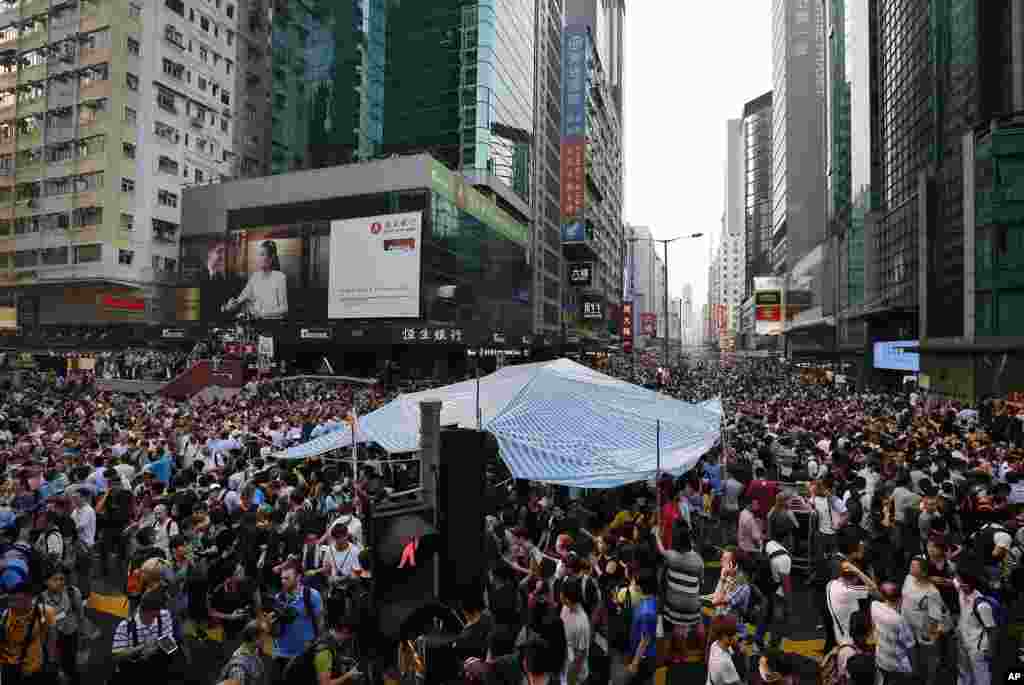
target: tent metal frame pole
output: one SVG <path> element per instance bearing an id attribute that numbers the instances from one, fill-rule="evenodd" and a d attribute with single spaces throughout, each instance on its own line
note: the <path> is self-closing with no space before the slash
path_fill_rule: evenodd
<path id="1" fill-rule="evenodd" d="M 477 363 L 475 371 L 476 375 L 476 409 L 477 429 L 478 431 L 482 430 L 482 419 L 480 405 L 480 374 L 479 363 L 480 357 L 478 352 Z"/>
<path id="2" fill-rule="evenodd" d="M 358 479 L 358 474 L 357 470 L 358 462 L 357 444 L 356 437 L 356 431 L 357 415 L 354 407 L 351 413 L 351 426 L 352 444 L 351 457 L 353 472 L 353 485 Z"/>
<path id="3" fill-rule="evenodd" d="M 661 501 L 661 487 L 660 483 L 661 469 L 661 459 L 660 438 L 661 434 L 660 425 L 660 418 L 656 422 L 656 477 L 655 482 L 657 502 L 657 509 L 660 513 L 662 504 Z"/>

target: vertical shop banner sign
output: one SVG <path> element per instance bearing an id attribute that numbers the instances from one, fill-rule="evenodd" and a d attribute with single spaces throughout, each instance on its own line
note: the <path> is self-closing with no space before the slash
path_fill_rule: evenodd
<path id="1" fill-rule="evenodd" d="M 583 214 L 585 204 L 584 183 L 584 158 L 585 142 L 582 137 L 581 138 L 563 139 L 561 146 L 561 209 L 563 223 L 578 218 Z"/>
<path id="2" fill-rule="evenodd" d="M 641 315 L 641 335 L 648 336 L 654 337 L 657 333 L 657 317 L 656 313 L 644 312 Z"/>
<path id="3" fill-rule="evenodd" d="M 563 31 L 562 62 L 562 94 L 561 149 L 561 215 L 563 242 L 577 242 L 583 240 L 582 219 L 585 207 L 585 179 L 587 54 L 589 46 L 589 39 L 586 24 L 571 24 Z M 567 231 L 566 226 L 576 225 Z"/>
<path id="4" fill-rule="evenodd" d="M 585 24 L 574 24 L 566 27 L 563 33 L 563 84 L 562 133 L 563 139 L 581 138 L 586 135 L 585 114 L 586 106 L 587 56 L 589 41 L 589 35 Z"/>
<path id="5" fill-rule="evenodd" d="M 624 302 L 622 306 L 621 335 L 624 347 L 627 343 L 632 347 L 633 337 L 633 302 Z"/>

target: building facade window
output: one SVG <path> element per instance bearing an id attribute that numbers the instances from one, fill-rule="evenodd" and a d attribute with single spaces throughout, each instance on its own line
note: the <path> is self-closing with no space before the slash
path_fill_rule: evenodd
<path id="1" fill-rule="evenodd" d="M 95 263 L 102 261 L 102 250 L 103 246 L 100 244 L 92 244 L 90 245 L 83 245 L 75 246 L 74 251 L 74 256 L 75 264 Z"/>

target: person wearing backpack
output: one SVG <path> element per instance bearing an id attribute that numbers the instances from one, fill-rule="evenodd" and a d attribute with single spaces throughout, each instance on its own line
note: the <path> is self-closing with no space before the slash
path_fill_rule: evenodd
<path id="1" fill-rule="evenodd" d="M 767 601 L 763 617 L 759 622 L 754 640 L 759 646 L 764 647 L 764 636 L 770 628 L 771 634 L 771 647 L 776 648 L 781 646 L 784 631 L 790 615 L 792 592 L 792 557 L 788 550 L 775 540 L 770 540 L 765 544 L 764 557 L 760 562 L 760 566 L 755 581 Z"/>
<path id="2" fill-rule="evenodd" d="M 45 589 L 38 599 L 45 608 L 53 609 L 56 613 L 55 622 L 56 644 L 60 667 L 70 685 L 77 685 L 81 680 L 78 664 L 79 645 L 83 635 L 82 630 L 86 623 L 85 603 L 81 593 L 77 588 L 66 584 L 66 576 L 64 566 L 52 563 L 48 568 L 44 577 Z"/>
<path id="3" fill-rule="evenodd" d="M 168 645 L 173 639 L 173 619 L 170 612 L 164 608 L 164 598 L 161 591 L 147 591 L 142 597 L 137 611 L 118 624 L 113 636 L 112 653 L 115 670 L 110 682 L 113 685 L 137 685 L 142 682 L 151 685 L 173 682 L 168 668 L 171 655 L 160 644 Z"/>
<path id="4" fill-rule="evenodd" d="M 300 656 L 311 642 L 318 639 L 320 635 L 319 627 L 323 611 L 321 593 L 301 583 L 301 571 L 292 564 L 288 564 L 281 572 L 282 591 L 274 597 L 274 609 L 271 615 L 275 630 L 273 657 L 279 676 L 279 682 L 288 682 L 280 679 L 289 661 L 295 657 Z"/>
<path id="5" fill-rule="evenodd" d="M 359 622 L 359 618 L 343 611 L 328 617 L 328 631 L 305 649 L 301 655 L 290 660 L 283 673 L 285 683 L 315 683 L 319 685 L 346 685 L 359 679 L 363 675 L 358 666 L 358 654 L 356 639 Z"/>
<path id="6" fill-rule="evenodd" d="M 992 681 L 992 670 L 993 658 L 1001 629 L 1005 630 L 1005 617 L 1000 603 L 994 598 L 979 591 L 981 570 L 960 568 L 957 573 L 956 582 L 959 593 L 960 616 L 957 628 L 959 640 L 959 685 L 990 685 Z"/>
<path id="7" fill-rule="evenodd" d="M 997 586 L 1002 574 L 1002 564 L 1014 542 L 1013 536 L 1007 528 L 997 523 L 986 523 L 968 539 L 968 545 L 971 549 L 974 558 L 984 567 L 985 575 L 983 579 L 990 584 Z"/>
<path id="8" fill-rule="evenodd" d="M 56 654 L 57 644 L 57 634 L 54 628 L 57 622 L 57 613 L 52 609 L 34 601 L 32 589 L 27 583 L 21 582 L 7 589 L 10 595 L 10 606 L 0 614 L 0 680 L 6 685 L 51 685 L 56 682 L 55 674 L 48 668 Z"/>
<path id="9" fill-rule="evenodd" d="M 257 620 L 250 620 L 243 628 L 241 634 L 241 644 L 235 651 L 222 669 L 217 681 L 217 685 L 261 685 L 265 682 L 264 647 L 269 632 L 268 627 L 264 622 Z"/>

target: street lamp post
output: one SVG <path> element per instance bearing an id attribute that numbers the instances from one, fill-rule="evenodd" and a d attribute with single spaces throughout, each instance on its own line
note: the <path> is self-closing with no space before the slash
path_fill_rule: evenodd
<path id="1" fill-rule="evenodd" d="M 668 255 L 667 250 L 668 244 L 681 239 L 689 239 L 702 237 L 704 233 L 699 232 L 686 236 L 679 236 L 669 239 L 654 240 L 663 245 L 664 265 L 664 289 L 665 334 L 663 343 L 664 357 L 664 362 L 667 368 L 669 364 L 669 331 L 668 314 L 669 310 L 668 283 Z"/>

